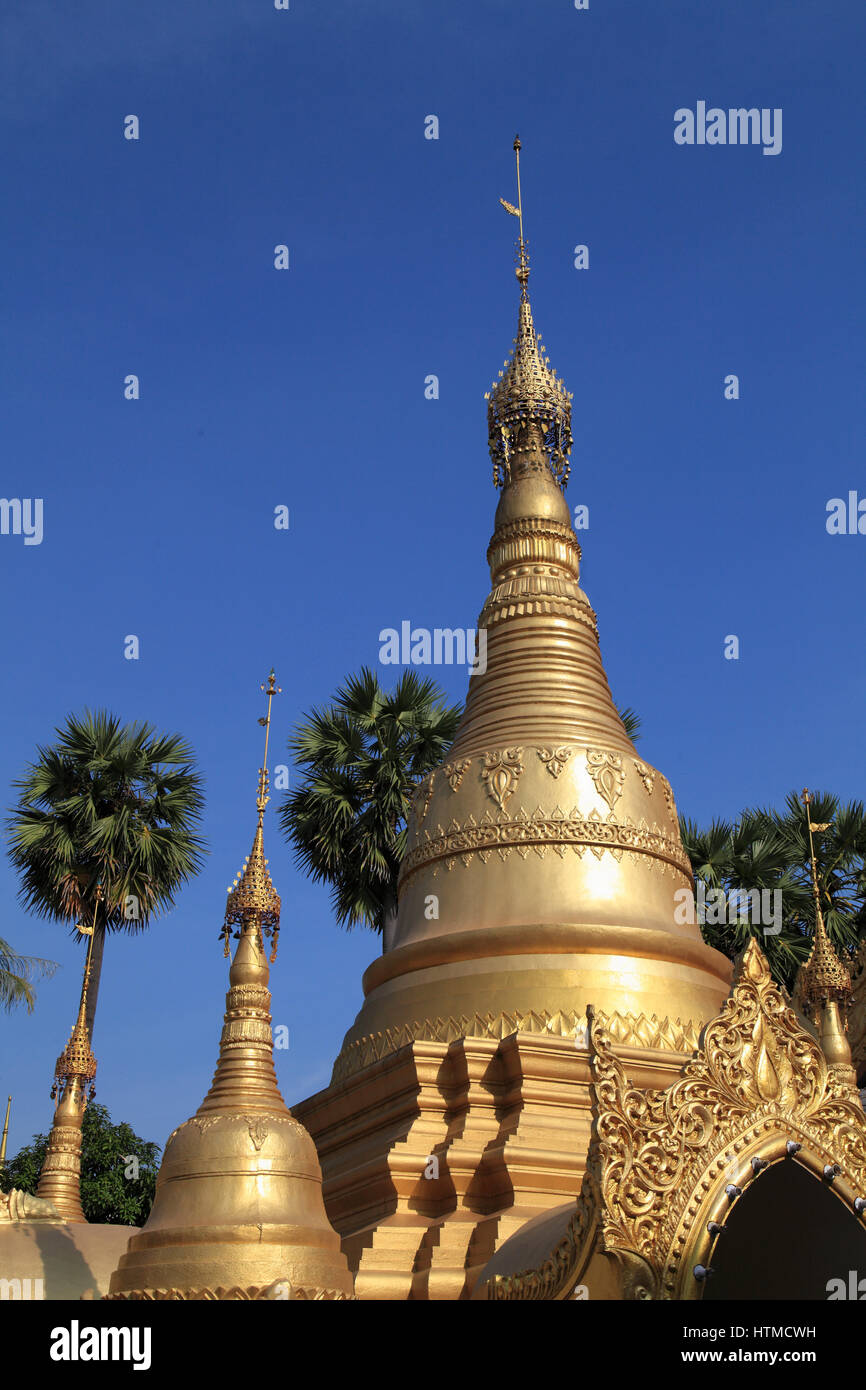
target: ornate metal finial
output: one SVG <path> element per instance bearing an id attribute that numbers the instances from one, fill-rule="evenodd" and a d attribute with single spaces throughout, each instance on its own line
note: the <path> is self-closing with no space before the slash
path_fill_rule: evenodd
<path id="1" fill-rule="evenodd" d="M 258 723 L 265 728 L 265 743 L 262 767 L 259 772 L 259 778 L 257 798 L 257 808 L 260 819 L 263 817 L 266 806 L 269 800 L 268 789 L 269 774 L 267 769 L 270 722 L 272 701 L 275 694 L 282 693 L 282 688 L 276 685 L 274 669 L 270 670 L 267 685 L 261 684 L 260 689 L 266 693 L 268 698 L 267 716 L 260 717 Z"/>
<path id="2" fill-rule="evenodd" d="M 514 141 L 517 172 L 518 206 L 499 199 L 505 210 L 519 220 L 516 275 L 521 287 L 517 338 L 512 356 L 485 397 L 488 401 L 488 431 L 494 486 L 503 486 L 511 480 L 513 455 L 520 452 L 522 471 L 547 467 L 562 488 L 566 485 L 570 470 L 569 457 L 572 445 L 571 422 L 571 395 L 550 367 L 534 327 L 528 295 L 529 263 L 528 244 L 524 236 L 519 162 L 521 143 L 518 135 Z"/>
<path id="3" fill-rule="evenodd" d="M 519 218 L 519 239 L 517 249 L 517 267 L 515 273 L 517 278 L 521 285 L 521 300 L 527 300 L 527 287 L 529 276 L 529 260 L 528 247 L 524 236 L 522 212 L 522 197 L 520 179 L 520 151 L 522 147 L 519 135 L 516 135 L 513 144 L 516 160 L 516 171 L 518 202 L 516 207 L 500 197 L 500 202 L 509 214 Z"/>
<path id="4" fill-rule="evenodd" d="M 270 936 L 272 947 L 270 958 L 271 964 L 275 960 L 278 942 L 281 900 L 274 887 L 268 869 L 263 846 L 263 822 L 265 810 L 269 800 L 268 748 L 272 701 L 274 696 L 283 692 L 276 684 L 273 667 L 266 683 L 259 686 L 268 698 L 267 715 L 257 721 L 265 730 L 265 742 L 263 762 L 259 771 L 256 803 L 258 820 L 252 849 L 233 885 L 229 887 L 226 913 L 221 935 L 224 945 L 224 954 L 227 959 L 230 953 L 229 943 L 233 926 L 238 929 L 233 933 L 236 938 L 241 936 L 245 927 L 257 930 L 262 937 L 266 934 Z"/>
<path id="5" fill-rule="evenodd" d="M 808 1012 L 815 1014 L 829 1003 L 846 1004 L 850 998 L 852 987 L 850 972 L 840 960 L 828 936 L 821 907 L 819 877 L 813 835 L 829 828 L 829 823 L 814 823 L 811 818 L 810 809 L 813 799 L 808 789 L 804 788 L 801 798 L 805 808 L 809 845 L 813 899 L 815 908 L 815 922 L 812 948 L 809 956 L 799 972 L 798 993 L 804 1007 Z"/>
<path id="6" fill-rule="evenodd" d="M 103 892 L 102 886 L 98 882 L 95 887 L 93 921 L 89 927 L 80 922 L 76 927 L 80 935 L 88 937 L 88 942 L 78 1015 L 65 1049 L 57 1059 L 54 1078 L 50 1094 L 59 1103 L 74 1087 L 83 1100 L 93 1099 L 95 1092 L 94 1080 L 97 1069 L 97 1061 L 91 1049 L 86 1019 L 88 991 L 91 978 L 96 919 Z"/>

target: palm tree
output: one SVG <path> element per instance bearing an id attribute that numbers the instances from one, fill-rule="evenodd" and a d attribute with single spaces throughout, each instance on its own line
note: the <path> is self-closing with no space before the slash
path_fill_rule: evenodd
<path id="1" fill-rule="evenodd" d="M 289 748 L 304 771 L 302 783 L 288 796 L 278 815 L 285 838 L 293 845 L 298 861 L 314 880 L 329 882 L 337 922 L 348 929 L 360 923 L 385 936 L 385 945 L 396 913 L 398 871 L 405 848 L 406 824 L 414 788 L 427 773 L 440 764 L 453 739 L 461 712 L 460 706 L 446 707 L 443 694 L 433 682 L 407 670 L 390 693 L 383 692 L 376 677 L 367 667 L 340 687 L 330 707 L 312 711 L 290 737 Z"/>
<path id="2" fill-rule="evenodd" d="M 814 837 L 822 911 L 829 936 L 842 955 L 853 954 L 866 928 L 866 813 L 860 800 L 842 805 L 831 793 L 814 793 L 808 812 L 809 820 L 823 827 Z M 814 915 L 812 910 L 810 853 L 805 807 L 795 791 L 786 796 L 784 812 L 761 810 L 750 813 L 762 825 L 780 837 L 801 895 L 795 905 L 800 931 L 812 932 Z"/>
<path id="3" fill-rule="evenodd" d="M 93 930 L 92 970 L 88 994 L 87 1024 L 92 1038 L 105 934 L 117 930 L 137 931 L 148 927 L 151 918 L 172 906 L 177 890 L 201 868 L 203 845 L 196 832 L 202 809 L 201 778 L 195 770 L 193 750 L 179 735 L 158 733 L 149 723 L 124 724 L 104 710 L 68 717 L 55 745 L 37 749 L 37 759 L 13 785 L 20 799 L 7 820 L 10 859 L 20 875 L 19 901 L 38 916 Z"/>
<path id="4" fill-rule="evenodd" d="M 639 739 L 642 720 L 633 707 L 624 707 L 617 710 L 624 727 L 627 736 L 633 744 Z"/>
<path id="5" fill-rule="evenodd" d="M 53 975 L 57 967 L 56 962 L 39 958 L 19 956 L 8 942 L 0 938 L 0 1007 L 8 1012 L 22 1004 L 32 1013 L 35 1003 L 35 992 L 33 988 L 33 980 L 38 977 L 44 978 Z"/>
<path id="6" fill-rule="evenodd" d="M 701 880 L 708 889 L 721 889 L 727 894 L 767 889 L 781 893 L 781 932 L 768 935 L 740 912 L 723 924 L 702 922 L 702 932 L 707 942 L 732 958 L 745 947 L 751 934 L 758 934 L 776 979 L 791 987 L 798 967 L 810 953 L 814 923 L 810 860 L 805 808 L 794 791 L 786 799 L 784 813 L 768 809 L 746 809 L 734 824 L 716 820 L 704 831 L 693 822 L 681 817 L 681 834 L 696 880 Z M 842 957 L 850 959 L 866 927 L 866 818 L 862 802 L 842 806 L 834 795 L 816 794 L 810 806 L 810 819 L 827 827 L 814 837 L 823 911 L 827 932 Z"/>
<path id="7" fill-rule="evenodd" d="M 776 827 L 758 813 L 746 810 L 734 824 L 716 819 L 703 831 L 693 821 L 680 816 L 681 835 L 697 884 L 724 894 L 722 921 L 713 920 L 717 913 L 699 914 L 702 934 L 707 943 L 733 959 L 744 949 L 753 935 L 758 937 L 776 979 L 790 986 L 798 966 L 807 957 L 812 940 L 803 927 L 804 915 L 812 898 L 809 889 L 796 878 L 788 846 Z M 781 906 L 780 920 L 756 921 L 752 906 L 754 893 L 779 893 L 779 899 L 765 898 L 764 903 Z"/>

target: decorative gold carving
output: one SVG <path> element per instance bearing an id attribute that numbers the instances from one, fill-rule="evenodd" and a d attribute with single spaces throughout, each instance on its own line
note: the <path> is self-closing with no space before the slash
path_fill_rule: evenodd
<path id="1" fill-rule="evenodd" d="M 434 864 L 434 877 L 442 860 L 448 871 L 459 861 L 466 865 L 477 853 L 484 863 L 494 849 L 503 860 L 514 848 L 525 854 L 531 849 L 542 859 L 549 845 L 562 855 L 568 847 L 581 856 L 587 847 L 599 858 L 606 850 L 616 857 L 624 852 L 646 856 L 662 871 L 682 874 L 691 879 L 690 863 L 679 839 L 665 835 L 657 826 L 648 827 L 644 821 L 635 826 L 631 820 L 617 821 L 612 814 L 604 821 L 595 810 L 584 818 L 575 807 L 567 814 L 558 807 L 548 813 L 539 808 L 530 816 L 521 807 L 512 819 L 501 813 L 494 819 L 487 811 L 478 822 L 471 814 L 463 825 L 453 820 L 446 830 L 437 825 L 435 833 L 423 832 L 418 843 L 404 856 L 400 877 L 401 888 L 411 874 L 430 863 Z"/>
<path id="2" fill-rule="evenodd" d="M 481 776 L 486 786 L 489 795 L 502 810 L 516 789 L 518 781 L 524 769 L 522 758 L 523 748 L 515 747 L 498 752 L 485 752 L 484 757 L 484 767 L 481 771 Z"/>
<path id="3" fill-rule="evenodd" d="M 563 592 L 576 593 L 575 581 L 578 575 L 581 550 L 571 526 L 548 519 L 533 517 L 521 517 L 497 527 L 488 547 L 487 561 L 493 575 L 506 580 L 528 564 L 536 574 L 536 566 L 548 562 L 547 575 L 562 577 L 563 569 L 569 572 L 568 587 Z"/>
<path id="4" fill-rule="evenodd" d="M 612 810 L 622 793 L 622 786 L 625 780 L 622 756 L 607 750 L 588 748 L 587 753 L 587 768 L 598 792 Z"/>
<path id="5" fill-rule="evenodd" d="M 828 1003 L 848 1005 L 851 999 L 852 983 L 850 971 L 839 958 L 828 936 L 821 906 L 821 895 L 817 863 L 812 832 L 821 832 L 829 828 L 829 823 L 814 824 L 809 809 L 813 799 L 808 789 L 803 789 L 802 798 L 805 807 L 809 842 L 813 900 L 815 912 L 812 947 L 808 958 L 798 971 L 796 985 L 799 996 L 808 1015 L 815 1020 Z"/>
<path id="6" fill-rule="evenodd" d="M 494 1281 L 488 1291 L 490 1298 L 559 1298 L 568 1294 L 589 1256 L 587 1233 L 621 1267 L 622 1297 L 672 1298 L 682 1296 L 682 1282 L 689 1274 L 683 1255 L 700 1239 L 713 1203 L 731 1180 L 742 1189 L 756 1177 L 748 1159 L 764 1150 L 777 1158 L 784 1139 L 793 1138 L 811 1155 L 811 1169 L 821 1174 L 824 1165 L 839 1164 L 839 1194 L 866 1192 L 866 1121 L 851 1067 L 829 1064 L 814 1036 L 804 1027 L 773 980 L 766 959 L 754 938 L 738 964 L 734 987 L 719 1016 L 706 1026 L 698 1054 L 674 1084 L 661 1092 L 632 1087 L 612 1049 L 612 1038 L 603 1014 L 593 1014 L 590 1021 L 596 1114 L 584 1181 L 575 1215 L 564 1240 L 540 1267 Z M 731 1177 L 731 1156 L 740 1156 L 737 1172 Z"/>
<path id="7" fill-rule="evenodd" d="M 288 1124 L 299 1132 L 303 1132 L 303 1128 L 289 1112 L 282 1114 L 269 1112 L 264 1116 L 256 1116 L 246 1113 L 226 1111 L 211 1114 L 195 1115 L 172 1131 L 166 1143 L 166 1148 L 180 1131 L 193 1124 L 203 1136 L 214 1125 L 227 1123 L 240 1120 L 244 1122 L 250 1127 L 254 1124 L 265 1124 L 266 1129 L 275 1124 Z"/>
<path id="8" fill-rule="evenodd" d="M 232 986 L 227 995 L 227 1003 L 230 1012 L 244 1010 L 258 1010 L 265 1014 L 269 1012 L 270 1002 L 270 991 L 263 985 L 244 984 Z"/>
<path id="9" fill-rule="evenodd" d="M 358 1072 L 371 1063 L 414 1041 L 451 1042 L 462 1037 L 504 1038 L 518 1032 L 563 1037 L 574 1037 L 584 1047 L 588 1023 L 586 1016 L 567 1009 L 557 1012 L 537 1011 L 427 1018 L 369 1035 L 345 1044 L 334 1066 L 332 1084 Z M 615 1012 L 608 1016 L 609 1033 L 618 1045 L 691 1054 L 697 1049 L 699 1029 L 691 1020 L 684 1025 L 681 1021 Z"/>
<path id="10" fill-rule="evenodd" d="M 287 1281 L 278 1280 L 266 1286 L 256 1286 L 206 1287 L 193 1290 L 185 1290 L 174 1288 L 148 1289 L 102 1295 L 108 1301 L 335 1301 L 355 1301 L 355 1296 L 335 1290 L 324 1290 L 294 1286 Z"/>
<path id="11" fill-rule="evenodd" d="M 414 812 L 417 823 L 422 824 L 426 816 L 434 788 L 435 771 L 423 779 L 419 785 L 414 797 Z"/>
<path id="12" fill-rule="evenodd" d="M 463 778 L 471 763 L 471 759 L 466 759 L 460 760 L 453 764 L 448 763 L 443 766 L 442 770 L 453 792 L 455 792 L 460 788 Z"/>
<path id="13" fill-rule="evenodd" d="M 654 771 L 639 759 L 633 759 L 633 764 L 639 775 L 648 794 L 652 795 L 655 777 Z"/>
<path id="14" fill-rule="evenodd" d="M 52 1202 L 32 1195 L 13 1187 L 7 1193 L 0 1192 L 0 1225 L 25 1221 L 61 1222 L 63 1218 Z"/>
<path id="15" fill-rule="evenodd" d="M 565 617 L 584 626 L 598 638 L 597 616 L 587 602 L 561 595 L 539 594 L 535 591 L 519 593 L 517 584 L 496 585 L 486 601 L 479 620 L 479 626 L 489 630 L 499 622 L 518 616 L 551 615 Z M 530 585 L 519 587 L 528 590 Z"/>
<path id="16" fill-rule="evenodd" d="M 666 807 L 672 824 L 676 829 L 679 835 L 679 823 L 677 810 L 672 790 L 670 784 L 667 779 L 663 774 L 658 774 L 663 794 Z"/>
<path id="17" fill-rule="evenodd" d="M 526 435 L 531 429 L 538 432 L 538 457 L 563 487 L 567 483 L 570 467 L 568 459 L 572 444 L 570 395 L 549 365 L 536 333 L 524 284 L 519 311 L 518 330 L 513 357 L 504 364 L 504 371 L 488 393 L 488 428 L 490 452 L 494 467 L 494 484 L 501 487 L 516 474 L 515 455 L 519 465 L 521 453 L 526 447 Z"/>
<path id="18" fill-rule="evenodd" d="M 259 1152 L 270 1132 L 269 1126 L 266 1120 L 262 1117 L 247 1116 L 249 1134 L 254 1147 Z"/>
<path id="19" fill-rule="evenodd" d="M 539 758 L 543 762 L 551 776 L 556 779 L 560 776 L 572 754 L 573 750 L 570 746 L 560 746 L 555 748 L 541 748 L 537 750 Z"/>

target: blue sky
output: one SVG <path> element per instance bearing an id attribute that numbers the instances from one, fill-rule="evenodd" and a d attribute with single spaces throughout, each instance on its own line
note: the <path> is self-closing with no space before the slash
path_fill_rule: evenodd
<path id="1" fill-rule="evenodd" d="M 572 503 L 590 507 L 582 568 L 615 698 L 643 716 L 642 753 L 670 777 L 681 811 L 704 821 L 807 785 L 863 797 L 866 535 L 827 535 L 827 500 L 866 490 L 863 460 L 864 10 L 855 0 L 731 0 L 723 6 L 595 0 L 581 13 L 567 0 L 332 1 L 275 11 L 267 0 L 87 1 L 49 9 L 7 0 L 0 37 L 0 103 L 6 171 L 3 269 L 2 496 L 44 499 L 43 544 L 1 535 L 0 786 L 6 789 L 69 711 L 100 706 L 183 733 L 194 743 L 207 783 L 207 868 L 147 935 L 108 942 L 95 1036 L 98 1099 L 158 1143 L 201 1102 L 216 1056 L 227 971 L 218 939 L 226 890 L 252 842 L 262 680 L 273 663 L 284 692 L 273 710 L 275 762 L 296 719 L 363 664 L 375 664 L 384 626 L 473 627 L 489 584 L 484 558 L 496 500 L 490 477 L 483 395 L 510 349 L 517 314 L 512 222 L 497 199 L 515 199 L 512 139 L 519 130 L 533 309 L 553 363 L 574 393 Z M 326 890 L 305 880 L 278 834 L 272 802 L 268 834 L 271 868 L 284 904 L 280 956 L 272 974 L 275 1022 L 289 1027 L 290 1049 L 276 1054 L 281 1087 L 290 1104 L 325 1085 L 379 941 L 333 925 Z M 52 1067 L 74 1021 L 83 955 L 62 929 L 24 915 L 6 861 L 1 862 L 2 936 L 61 963 L 32 1016 L 0 1017 L 0 1095 L 15 1094 L 9 1153 L 50 1124 Z M 783 110 L 783 150 L 675 145 L 673 112 L 698 103 Z M 465 696 L 465 671 L 435 672 L 452 700 Z M 127 374 L 140 376 L 141 399 L 123 400 Z M 274 270 L 274 245 L 289 246 L 290 270 Z M 127 114 L 140 117 L 140 140 L 122 138 Z M 740 660 L 723 659 L 726 635 L 740 637 Z M 723 380 L 737 373 L 741 399 L 725 401 Z M 574 269 L 574 245 L 589 246 L 589 270 Z M 123 659 L 127 634 L 139 636 L 140 660 Z M 290 508 L 289 531 L 273 529 L 276 506 Z M 439 140 L 423 138 L 427 115 L 439 117 Z M 424 399 L 427 375 L 439 376 L 439 400 Z"/>

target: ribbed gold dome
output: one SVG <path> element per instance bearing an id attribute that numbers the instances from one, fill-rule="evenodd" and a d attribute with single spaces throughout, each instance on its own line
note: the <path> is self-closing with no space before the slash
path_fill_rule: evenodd
<path id="1" fill-rule="evenodd" d="M 697 927 L 677 924 L 675 891 L 693 887 L 690 866 L 681 842 L 674 798 L 666 778 L 638 754 L 618 717 L 602 663 L 595 614 L 578 580 L 581 553 L 558 477 L 564 452 L 567 396 L 534 371 L 521 374 L 514 367 L 496 390 L 489 417 L 491 454 L 503 458 L 504 486 L 488 551 L 492 585 L 477 625 L 487 633 L 487 669 L 472 677 L 462 720 L 447 761 L 420 785 L 410 820 L 399 886 L 399 911 L 391 947 L 364 974 L 366 1001 L 344 1043 L 335 1078 L 413 1038 L 438 1038 L 471 1032 L 496 1036 L 522 1026 L 573 1032 L 590 1002 L 606 1011 L 699 1024 L 715 1015 L 730 986 L 730 962 L 704 944 Z M 532 356 L 534 333 L 523 277 L 516 355 Z M 522 383 L 524 409 L 507 412 L 518 381 Z M 552 457 L 552 429 L 562 443 L 559 457 Z"/>

